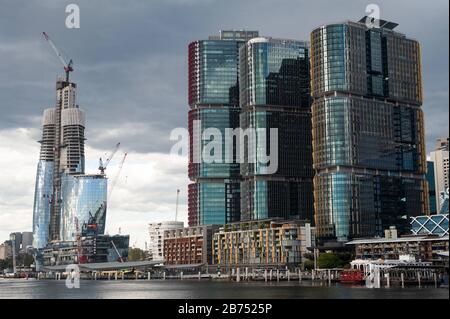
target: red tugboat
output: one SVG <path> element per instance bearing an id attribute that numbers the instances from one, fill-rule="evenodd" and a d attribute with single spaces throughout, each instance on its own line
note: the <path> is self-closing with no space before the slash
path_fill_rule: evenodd
<path id="1" fill-rule="evenodd" d="M 340 283 L 355 284 L 361 284 L 365 282 L 365 279 L 364 272 L 360 270 L 352 269 L 348 269 L 350 270 L 345 270 L 341 271 L 340 276 Z"/>

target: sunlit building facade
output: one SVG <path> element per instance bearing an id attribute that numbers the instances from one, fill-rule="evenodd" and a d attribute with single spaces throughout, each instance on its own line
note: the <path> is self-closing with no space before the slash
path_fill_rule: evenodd
<path id="1" fill-rule="evenodd" d="M 259 36 L 257 31 L 221 31 L 220 36 L 211 36 L 208 40 L 194 41 L 189 46 L 189 104 L 190 108 L 189 117 L 190 146 L 189 167 L 189 177 L 192 182 L 188 189 L 188 212 L 189 226 L 220 224 L 239 220 L 240 216 L 240 187 L 239 164 L 225 160 L 226 148 L 225 143 L 220 142 L 222 146 L 222 154 L 210 154 L 222 157 L 220 162 L 207 163 L 202 156 L 209 142 L 213 140 L 212 136 L 201 137 L 207 128 L 216 128 L 224 138 L 226 128 L 234 129 L 239 127 L 239 49 L 247 40 Z"/>
<path id="2" fill-rule="evenodd" d="M 425 152 L 422 87 L 420 45 L 417 41 L 408 38 L 404 35 L 393 31 L 397 24 L 380 20 L 380 27 L 370 28 L 362 20 L 358 23 L 349 22 L 322 26 L 311 33 L 311 92 L 313 99 L 313 159 L 316 175 L 314 179 L 315 217 L 318 238 L 323 241 L 334 240 L 344 242 L 359 237 L 382 236 L 384 229 L 395 226 L 401 234 L 409 231 L 409 217 L 429 214 L 428 189 L 425 177 L 427 167 Z"/>
<path id="3" fill-rule="evenodd" d="M 313 204 L 312 187 L 313 171 L 312 167 L 311 122 L 309 85 L 310 75 L 308 42 L 260 37 L 248 41 L 240 50 L 240 100 L 242 111 L 240 118 L 240 126 L 244 131 L 251 130 L 255 133 L 255 138 L 244 139 L 245 163 L 241 163 L 241 173 L 243 180 L 241 184 L 241 221 L 273 218 L 313 220 Z M 263 156 L 268 156 L 272 158 L 268 163 Z"/>

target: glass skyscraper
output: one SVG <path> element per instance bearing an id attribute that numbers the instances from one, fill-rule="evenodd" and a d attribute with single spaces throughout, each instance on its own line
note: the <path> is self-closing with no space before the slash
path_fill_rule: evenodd
<path id="1" fill-rule="evenodd" d="M 107 192 L 107 178 L 103 175 L 74 175 L 64 174 L 62 181 L 62 194 L 61 215 L 60 240 L 65 241 L 75 241 L 77 236 L 77 228 L 81 235 L 86 235 L 87 225 L 92 224 L 96 224 L 98 234 L 104 234 L 106 218 Z"/>
<path id="2" fill-rule="evenodd" d="M 311 33 L 311 81 L 313 137 L 313 159 L 316 175 L 314 179 L 315 217 L 318 238 L 324 241 L 328 240 L 347 241 L 356 237 L 382 236 L 385 229 L 395 225 L 400 233 L 407 232 L 410 216 L 428 215 L 428 189 L 425 177 L 426 163 L 422 103 L 422 85 L 420 47 L 418 42 L 394 31 L 395 23 L 379 21 L 379 27 L 369 28 L 362 19 L 359 23 L 349 22 L 322 26 Z"/>
<path id="3" fill-rule="evenodd" d="M 189 226 L 216 224 L 223 224 L 240 220 L 240 186 L 239 163 L 225 163 L 225 156 L 226 146 L 222 143 L 222 162 L 205 163 L 202 158 L 206 145 L 213 139 L 202 139 L 203 132 L 209 128 L 216 128 L 223 137 L 227 128 L 235 129 L 239 127 L 239 48 L 248 40 L 259 35 L 254 31 L 221 31 L 220 36 L 211 36 L 208 40 L 194 41 L 189 46 L 189 121 L 190 143 L 189 177 L 193 183 L 189 185 L 188 194 L 188 210 Z"/>
<path id="4" fill-rule="evenodd" d="M 241 173 L 243 180 L 241 184 L 241 220 L 254 220 L 270 218 L 313 220 L 313 194 L 312 183 L 313 176 L 312 161 L 310 95 L 309 84 L 310 80 L 309 47 L 307 42 L 260 37 L 248 41 L 240 50 L 240 102 L 242 110 L 240 117 L 240 127 L 244 130 L 254 130 L 256 137 L 244 139 L 245 163 L 241 163 Z M 277 158 L 277 163 L 265 163 L 259 159 L 263 156 L 267 156 L 275 149 Z M 277 139 L 271 139 L 274 128 L 278 133 Z M 253 151 L 253 160 L 249 160 Z"/>

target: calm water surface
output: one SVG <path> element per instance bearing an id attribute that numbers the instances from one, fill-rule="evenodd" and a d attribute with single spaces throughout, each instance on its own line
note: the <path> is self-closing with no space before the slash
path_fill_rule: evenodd
<path id="1" fill-rule="evenodd" d="M 53 280 L 26 280 L 0 279 L 0 298 L 25 298 L 29 299 L 56 298 L 81 298 L 85 299 L 106 298 L 110 299 L 127 298 L 138 298 L 163 299 L 167 298 L 180 299 L 247 299 L 251 298 L 272 299 L 305 299 L 309 298 L 332 299 L 386 299 L 390 298 L 423 299 L 449 299 L 449 290 L 438 288 L 394 288 L 370 289 L 363 287 L 354 287 L 335 285 L 330 287 L 322 286 L 318 282 L 313 285 L 309 282 L 300 283 L 296 282 L 267 283 L 261 282 L 242 283 L 205 281 L 143 281 L 100 281 L 82 280 L 79 289 L 67 289 L 64 280 L 59 281 Z"/>

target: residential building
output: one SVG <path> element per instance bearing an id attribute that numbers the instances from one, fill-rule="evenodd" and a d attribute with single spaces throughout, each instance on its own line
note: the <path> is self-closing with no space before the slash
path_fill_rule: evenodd
<path id="1" fill-rule="evenodd" d="M 213 263 L 225 268 L 238 266 L 262 267 L 298 267 L 305 262 L 305 254 L 309 252 L 308 249 L 315 246 L 315 228 L 308 223 L 303 223 L 299 221 L 285 221 L 268 219 L 264 220 L 243 222 L 228 224 L 222 227 L 214 236 L 213 251 Z"/>
<path id="2" fill-rule="evenodd" d="M 12 252 L 12 245 L 11 241 L 6 241 L 2 244 L 0 244 L 0 260 L 4 260 L 12 258 L 13 253 Z"/>
<path id="3" fill-rule="evenodd" d="M 310 94 L 309 43 L 302 41 L 259 37 L 249 41 L 240 48 L 240 103 L 242 111 L 240 117 L 240 127 L 245 132 L 254 132 L 255 136 L 244 139 L 244 148 L 245 162 L 241 164 L 241 221 L 274 218 L 308 220 L 313 222 L 313 181 Z M 266 156 L 270 158 L 269 162 L 264 161 Z"/>
<path id="4" fill-rule="evenodd" d="M 175 221 L 165 221 L 167 222 L 153 223 L 149 223 L 149 235 L 148 252 L 151 260 L 155 261 L 159 261 L 164 262 L 164 247 L 165 231 L 173 229 L 178 229 L 184 227 L 184 223 Z"/>
<path id="5" fill-rule="evenodd" d="M 214 234 L 218 231 L 219 226 L 215 225 L 204 225 L 202 226 L 198 226 L 168 230 L 165 231 L 164 240 L 164 249 L 165 265 L 202 265 L 206 266 L 212 264 L 212 242 Z"/>
<path id="6" fill-rule="evenodd" d="M 449 138 L 441 138 L 437 140 L 436 150 L 430 153 L 429 159 L 434 165 L 434 175 L 435 183 L 434 187 L 436 194 L 436 202 L 437 212 L 441 212 L 440 211 L 443 205 L 442 195 L 448 190 L 449 186 Z"/>
<path id="7" fill-rule="evenodd" d="M 206 129 L 211 129 L 225 137 L 226 128 L 234 129 L 239 127 L 239 49 L 247 40 L 259 36 L 257 31 L 236 31 L 221 31 L 220 36 L 212 36 L 207 40 L 195 41 L 189 44 L 189 119 L 190 146 L 189 165 L 189 177 L 192 182 L 189 186 L 188 193 L 188 210 L 189 226 L 220 224 L 240 220 L 240 180 L 239 163 L 225 160 L 226 145 L 220 141 L 221 156 L 221 160 L 212 162 L 205 161 L 202 155 L 206 148 L 208 143 L 212 141 L 211 136 L 202 136 Z M 211 154 L 218 157 L 220 154 Z"/>
<path id="8" fill-rule="evenodd" d="M 426 179 L 426 162 L 423 112 L 421 108 L 423 97 L 420 43 L 395 31 L 396 23 L 378 20 L 379 27 L 368 27 L 366 17 L 358 22 L 347 22 L 322 26 L 314 30 L 311 35 L 311 79 L 313 143 L 313 160 L 316 173 L 314 178 L 315 216 L 317 235 L 321 242 L 332 241 L 342 243 L 356 238 L 382 236 L 385 229 L 395 226 L 400 235 L 409 233 L 409 217 L 429 214 L 428 189 Z"/>

